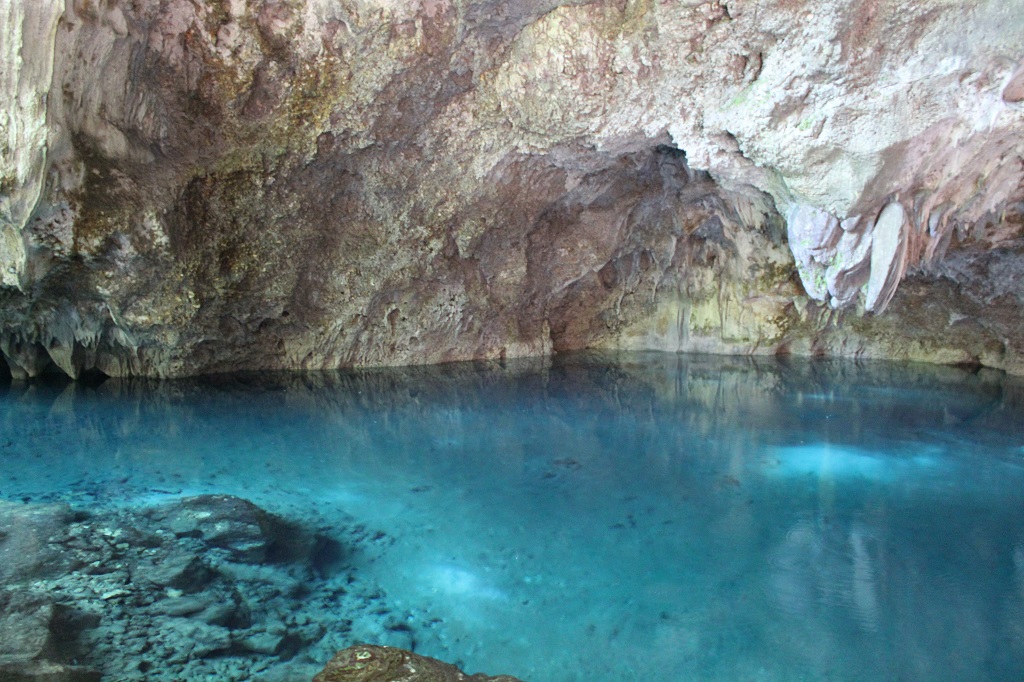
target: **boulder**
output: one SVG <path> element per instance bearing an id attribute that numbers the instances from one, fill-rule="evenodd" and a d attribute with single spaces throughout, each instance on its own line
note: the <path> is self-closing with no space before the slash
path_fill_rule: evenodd
<path id="1" fill-rule="evenodd" d="M 397 648 L 369 645 L 357 645 L 338 652 L 320 673 L 313 678 L 315 682 L 521 682 L 516 678 L 504 675 L 491 677 L 481 673 L 467 675 L 453 665 Z"/>
<path id="2" fill-rule="evenodd" d="M 277 550 L 288 545 L 291 541 L 290 533 L 293 529 L 283 520 L 261 509 L 251 502 L 229 495 L 202 495 L 181 499 L 152 511 L 151 517 L 179 537 L 193 537 L 201 540 L 208 546 L 226 550 L 229 560 L 246 563 L 261 563 L 276 558 Z M 194 562 L 185 562 L 182 573 L 196 573 Z"/>

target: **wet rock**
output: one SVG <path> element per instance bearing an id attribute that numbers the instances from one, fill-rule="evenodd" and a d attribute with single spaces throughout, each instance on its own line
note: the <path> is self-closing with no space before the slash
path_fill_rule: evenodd
<path id="1" fill-rule="evenodd" d="M 213 606 L 212 595 L 196 595 L 185 597 L 172 597 L 160 600 L 149 609 L 150 613 L 181 617 L 194 615 L 205 611 Z"/>
<path id="2" fill-rule="evenodd" d="M 248 628 L 252 621 L 251 611 L 247 604 L 236 594 L 230 598 L 224 599 L 208 606 L 193 617 L 208 624 L 227 628 L 231 630 Z"/>
<path id="3" fill-rule="evenodd" d="M 515 678 L 503 675 L 490 677 L 480 673 L 468 675 L 452 665 L 397 648 L 367 645 L 358 645 L 338 652 L 320 673 L 313 678 L 315 682 L 521 682 Z"/>
<path id="4" fill-rule="evenodd" d="M 234 630 L 248 628 L 252 621 L 251 611 L 247 603 L 231 584 L 219 584 L 196 594 L 184 595 L 179 591 L 172 589 L 166 591 L 167 596 L 156 600 L 153 604 L 146 608 L 146 613 L 156 616 L 163 615 L 177 617 L 187 617 L 200 622 Z"/>
<path id="5" fill-rule="evenodd" d="M 286 638 L 281 634 L 273 634 L 269 632 L 260 632 L 240 640 L 238 643 L 243 649 L 256 653 L 268 655 L 274 655 L 282 649 Z"/>

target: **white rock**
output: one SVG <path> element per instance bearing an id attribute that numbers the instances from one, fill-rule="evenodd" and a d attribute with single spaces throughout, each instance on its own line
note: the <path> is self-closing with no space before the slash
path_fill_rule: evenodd
<path id="1" fill-rule="evenodd" d="M 875 224 L 873 231 L 870 265 L 870 274 L 867 284 L 865 307 L 870 311 L 881 312 L 891 299 L 902 272 L 906 244 L 905 235 L 906 214 L 900 202 L 893 202 L 885 207 Z"/>

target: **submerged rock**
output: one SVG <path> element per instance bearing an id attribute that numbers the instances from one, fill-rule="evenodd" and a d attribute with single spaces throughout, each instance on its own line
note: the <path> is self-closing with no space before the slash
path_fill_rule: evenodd
<path id="1" fill-rule="evenodd" d="M 0 592 L 0 680 L 74 681 L 106 679 L 135 680 L 224 679 L 309 679 L 332 652 L 361 639 L 407 645 L 415 618 L 392 608 L 372 578 L 356 572 L 345 559 L 366 543 L 364 526 L 342 529 L 310 528 L 267 512 L 246 500 L 226 495 L 205 495 L 175 500 L 144 509 L 75 513 L 69 506 L 0 503 L 0 547 L 4 585 Z"/>
<path id="2" fill-rule="evenodd" d="M 367 645 L 358 645 L 338 652 L 320 673 L 314 677 L 314 682 L 521 682 L 516 678 L 504 675 L 491 677 L 481 673 L 467 675 L 453 665 L 397 648 Z"/>
<path id="3" fill-rule="evenodd" d="M 103 678 L 100 672 L 78 666 L 55 663 L 46 659 L 24 664 L 5 666 L 0 665 L 0 679 L 4 682 L 100 682 Z"/>
<path id="4" fill-rule="evenodd" d="M 166 525 L 177 537 L 192 537 L 200 539 L 207 545 L 226 550 L 231 560 L 247 563 L 260 563 L 266 561 L 285 543 L 300 541 L 294 532 L 282 519 L 270 514 L 248 501 L 228 495 L 204 495 L 182 499 L 151 511 L 154 520 Z"/>
<path id="5" fill-rule="evenodd" d="M 141 578 L 161 587 L 175 589 L 187 594 L 192 594 L 202 590 L 210 584 L 216 577 L 216 572 L 212 570 L 208 563 L 199 556 L 191 553 L 186 552 L 179 554 L 171 554 L 139 564 L 135 569 Z"/>
<path id="6" fill-rule="evenodd" d="M 60 609 L 51 596 L 7 587 L 0 591 L 0 679 L 4 682 L 96 682 L 101 679 L 100 672 L 88 668 L 61 662 L 65 658 L 70 658 L 73 642 L 61 641 L 59 636 L 65 624 L 60 617 Z"/>
<path id="7" fill-rule="evenodd" d="M 53 618 L 53 603 L 52 599 L 36 594 L 8 589 L 0 592 L 0 670 L 13 664 L 45 658 L 50 644 L 50 625 Z"/>
<path id="8" fill-rule="evenodd" d="M 61 543 L 66 540 L 66 532 L 73 515 L 70 507 L 62 504 L 32 505 L 13 503 L 0 500 L 0 585 L 9 585 L 13 583 L 65 572 L 74 559 L 61 549 Z"/>

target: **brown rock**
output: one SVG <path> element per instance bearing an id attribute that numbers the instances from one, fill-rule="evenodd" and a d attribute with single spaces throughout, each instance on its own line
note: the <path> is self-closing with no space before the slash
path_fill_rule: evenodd
<path id="1" fill-rule="evenodd" d="M 480 673 L 468 675 L 452 665 L 397 648 L 368 645 L 356 645 L 337 653 L 322 671 L 314 677 L 314 682 L 519 682 L 518 678 L 502 675 L 490 677 Z"/>

